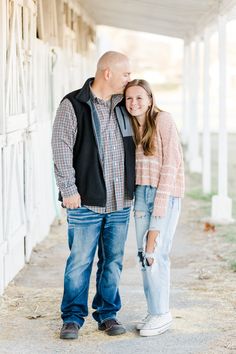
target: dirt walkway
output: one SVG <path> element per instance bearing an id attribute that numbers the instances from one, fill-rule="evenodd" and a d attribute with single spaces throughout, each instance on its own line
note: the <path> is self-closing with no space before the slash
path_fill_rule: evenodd
<path id="1" fill-rule="evenodd" d="M 140 338 L 135 330 L 135 323 L 145 312 L 145 303 L 141 283 L 141 279 L 135 255 L 135 246 L 133 222 L 131 222 L 121 283 L 121 293 L 123 301 L 123 306 L 118 318 L 126 325 L 128 331 L 125 335 L 111 338 L 96 330 L 96 325 L 90 314 L 81 331 L 79 339 L 74 341 L 63 341 L 58 338 L 59 329 L 61 325 L 59 307 L 61 301 L 64 265 L 68 253 L 66 241 L 66 225 L 53 226 L 49 237 L 34 250 L 30 263 L 19 274 L 6 290 L 4 295 L 0 300 L 0 353 L 32 353 L 87 353 L 91 354 L 100 353 L 156 353 L 175 354 L 198 353 L 210 354 L 225 353 L 236 353 L 236 320 L 235 316 L 236 304 L 236 274 L 230 267 L 230 262 L 235 256 L 235 241 L 236 229 L 235 225 L 221 227 L 217 227 L 215 232 L 204 232 L 204 222 L 197 221 L 209 212 L 209 203 L 200 199 L 186 197 L 183 207 L 183 211 L 172 253 L 172 282 L 171 305 L 174 322 L 172 329 L 161 336 L 145 338 Z M 91 281 L 90 302 L 94 292 L 94 273 Z"/>

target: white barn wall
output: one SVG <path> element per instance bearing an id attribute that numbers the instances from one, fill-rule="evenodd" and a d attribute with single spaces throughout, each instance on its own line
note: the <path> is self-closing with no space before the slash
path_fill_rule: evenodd
<path id="1" fill-rule="evenodd" d="M 3 291 L 4 285 L 4 263 L 5 245 L 3 231 L 3 209 L 2 190 L 3 186 L 2 179 L 2 159 L 3 151 L 2 144 L 2 140 L 0 137 L 0 186 L 1 190 L 0 197 L 0 295 Z"/>
<path id="2" fill-rule="evenodd" d="M 3 214 L 4 212 L 3 199 L 3 148 L 5 144 L 5 83 L 6 61 L 6 27 L 7 29 L 6 20 L 6 1 L 0 1 L 0 79 L 0 139 L 0 295 L 3 291 L 5 283 L 4 265 L 6 250 L 6 245 L 4 233 Z"/>
<path id="3" fill-rule="evenodd" d="M 3 161 L 2 165 L 3 171 L 3 206 L 4 240 L 6 243 L 6 247 L 4 255 L 4 287 L 12 279 L 23 266 L 25 261 L 24 250 L 24 238 L 26 235 L 27 229 L 24 200 L 24 143 L 22 131 L 18 131 L 7 135 L 7 144 L 3 149 Z"/>
<path id="4" fill-rule="evenodd" d="M 33 0 L 25 2 L 0 0 L 0 72 L 1 76 L 0 85 L 0 212 L 0 295 L 8 284 L 30 258 L 33 247 L 47 235 L 54 219 L 60 215 L 60 205 L 57 200 L 58 193 L 55 183 L 51 147 L 51 133 L 53 121 L 58 104 L 66 93 L 80 87 L 87 76 L 96 48 L 92 48 L 92 54 L 84 53 L 69 53 L 67 49 L 59 48 L 56 40 L 54 47 L 52 39 L 50 42 L 35 37 L 36 31 L 36 6 Z M 21 27 L 21 15 L 23 6 L 24 24 Z M 66 39 L 68 44 L 70 40 L 70 30 Z M 42 1 L 46 7 L 48 2 L 41 0 Z M 73 35 L 73 43 L 75 43 L 75 36 Z M 54 4 L 62 2 L 58 0 Z M 9 26 L 10 32 L 6 31 Z M 6 61 L 6 50 L 8 54 Z"/>

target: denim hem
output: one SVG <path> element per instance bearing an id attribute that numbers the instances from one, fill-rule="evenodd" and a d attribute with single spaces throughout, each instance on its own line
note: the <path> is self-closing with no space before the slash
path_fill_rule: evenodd
<path id="1" fill-rule="evenodd" d="M 116 316 L 111 316 L 106 318 L 102 320 L 101 320 L 100 324 L 101 322 L 101 324 L 107 321 L 107 320 L 116 319 Z"/>
<path id="2" fill-rule="evenodd" d="M 82 324 L 76 321 L 72 320 L 65 320 L 64 319 L 63 324 L 70 323 L 75 323 L 80 329 L 82 327 L 83 323 Z"/>
<path id="3" fill-rule="evenodd" d="M 154 312 L 150 313 L 148 313 L 152 316 L 163 316 L 168 314 L 169 312 L 170 314 L 170 310 L 167 310 L 163 312 L 158 311 L 160 312 L 158 312 L 152 313 Z"/>

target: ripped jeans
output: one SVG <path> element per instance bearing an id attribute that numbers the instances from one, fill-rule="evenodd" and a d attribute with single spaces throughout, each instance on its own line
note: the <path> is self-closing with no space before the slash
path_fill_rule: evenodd
<path id="1" fill-rule="evenodd" d="M 157 188 L 149 186 L 143 186 L 137 185 L 135 193 L 135 199 L 134 210 L 137 246 L 138 250 L 138 255 L 141 267 L 144 291 L 147 301 L 148 313 L 152 315 L 161 315 L 169 312 L 170 273 L 170 263 L 169 256 L 171 249 L 173 237 L 174 236 L 178 221 L 181 207 L 181 198 L 169 196 L 167 212 L 165 217 L 158 217 L 152 216 L 153 206 Z M 150 267 L 147 263 L 145 257 L 146 238 L 149 230 L 157 230 L 159 233 L 156 238 L 156 242 L 153 254 L 154 262 Z"/>

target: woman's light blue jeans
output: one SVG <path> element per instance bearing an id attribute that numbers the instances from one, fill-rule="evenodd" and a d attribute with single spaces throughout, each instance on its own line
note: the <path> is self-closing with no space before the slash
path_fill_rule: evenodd
<path id="1" fill-rule="evenodd" d="M 170 263 L 169 256 L 171 249 L 173 239 L 179 218 L 181 206 L 181 198 L 169 196 L 167 212 L 165 217 L 152 217 L 153 205 L 157 189 L 150 186 L 136 186 L 134 210 L 135 212 L 135 221 L 138 255 L 141 266 L 143 281 L 144 292 L 146 297 L 148 309 L 148 313 L 152 315 L 161 315 L 169 312 L 170 273 Z M 156 239 L 156 243 L 154 251 L 154 262 L 150 267 L 147 263 L 145 257 L 146 237 L 149 230 L 156 230 L 160 232 Z"/>
<path id="2" fill-rule="evenodd" d="M 92 305 L 94 311 L 93 316 L 96 321 L 101 323 L 108 319 L 116 318 L 116 313 L 121 309 L 121 301 L 118 287 L 122 268 L 122 263 L 125 243 L 127 236 L 130 212 L 130 208 L 125 208 L 122 210 L 105 214 L 96 213 L 85 207 L 74 209 L 67 209 L 68 231 L 68 240 L 70 251 L 65 270 L 64 283 L 64 292 L 61 307 L 63 323 L 73 322 L 76 323 L 81 327 L 84 323 L 84 319 L 88 314 L 88 297 L 90 277 L 95 253 L 98 245 L 98 258 L 96 278 L 96 293 Z"/>

